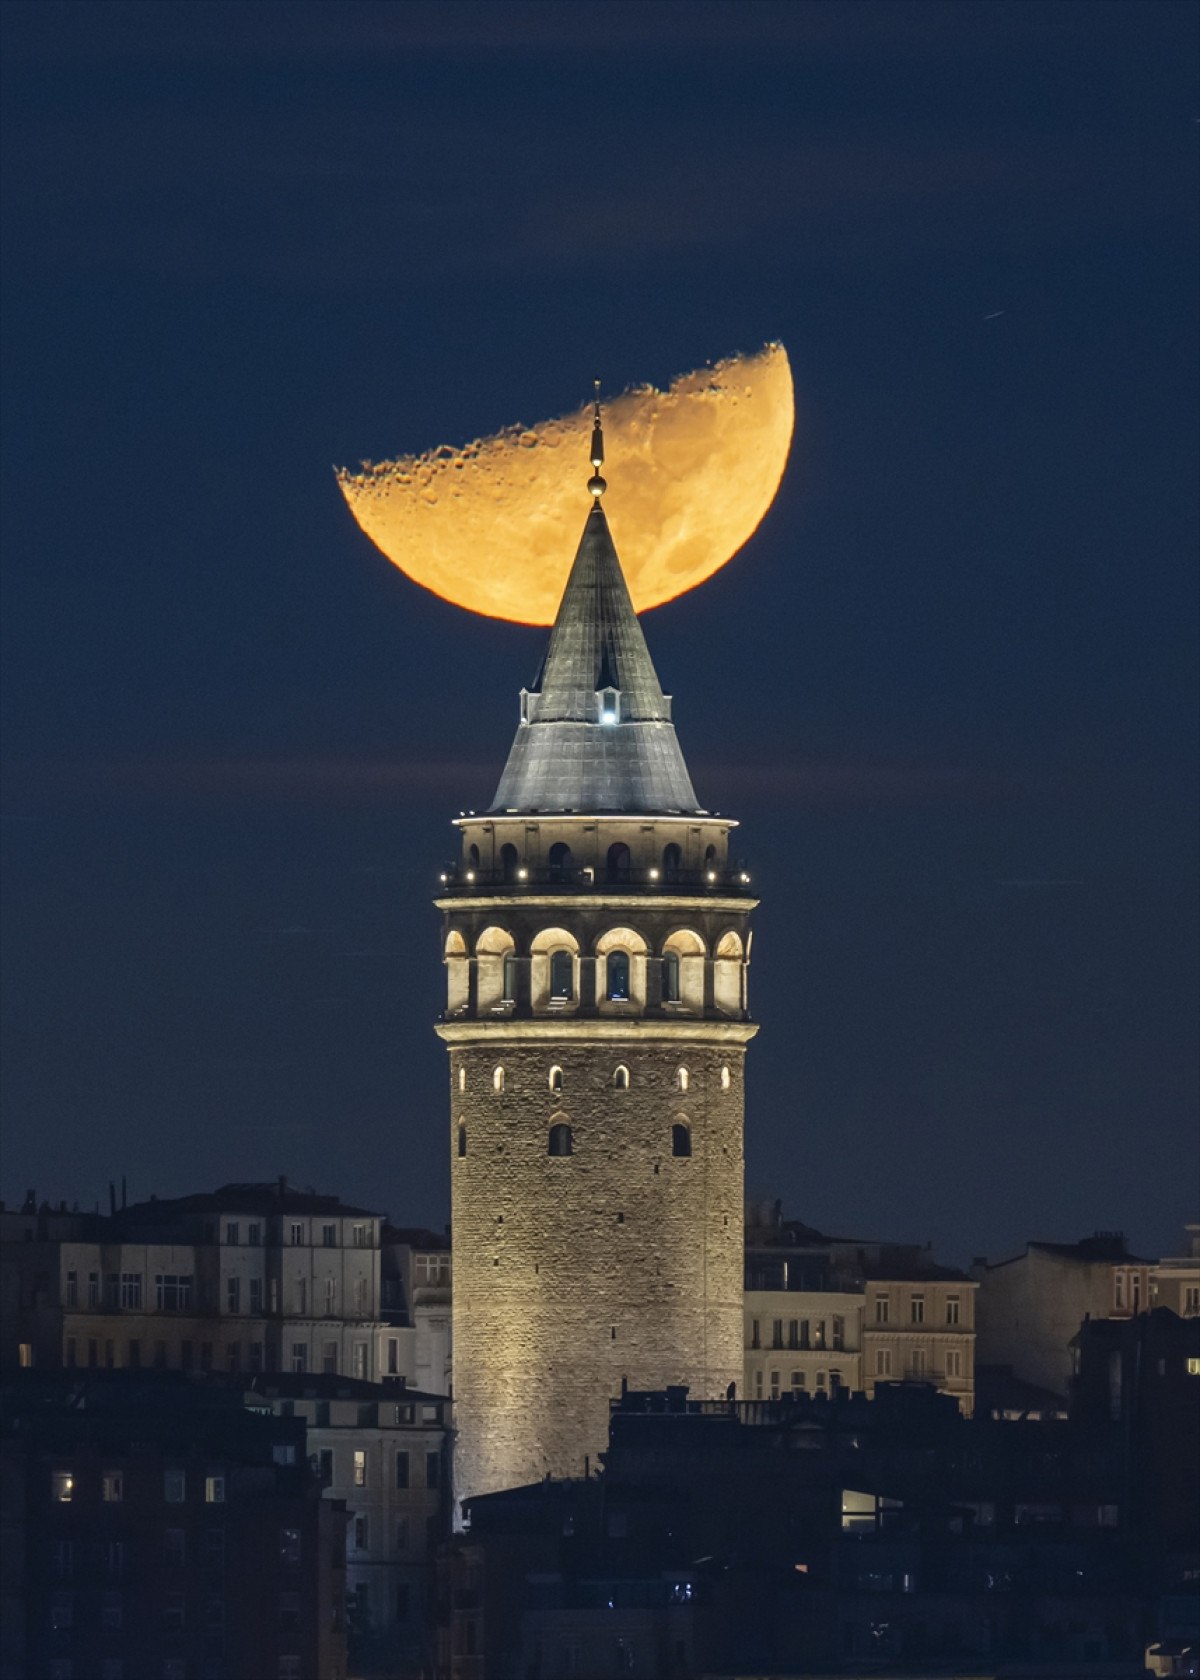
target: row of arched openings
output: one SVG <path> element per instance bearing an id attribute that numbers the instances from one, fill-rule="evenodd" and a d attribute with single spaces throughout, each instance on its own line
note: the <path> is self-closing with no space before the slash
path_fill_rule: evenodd
<path id="1" fill-rule="evenodd" d="M 566 1157 L 573 1155 L 573 1135 L 571 1126 L 564 1122 L 557 1122 L 549 1128 L 547 1154 L 552 1157 Z M 674 1122 L 671 1129 L 672 1156 L 676 1158 L 690 1158 L 692 1153 L 690 1127 L 682 1122 Z M 466 1122 L 460 1122 L 457 1131 L 457 1153 L 460 1158 L 466 1157 L 468 1152 L 468 1136 Z"/>
<path id="2" fill-rule="evenodd" d="M 631 1078 L 629 1067 L 624 1064 L 618 1064 L 612 1073 L 611 1084 L 614 1089 L 626 1090 L 630 1088 Z M 548 1086 L 551 1092 L 557 1094 L 563 1091 L 564 1071 L 559 1065 L 552 1065 L 548 1074 Z M 673 1081 L 675 1089 L 686 1092 L 690 1087 L 691 1077 L 689 1069 L 682 1065 L 676 1068 Z M 507 1075 L 503 1064 L 497 1064 L 492 1070 L 492 1085 L 495 1092 L 504 1092 Z M 719 1081 L 722 1089 L 729 1089 L 731 1081 L 730 1068 L 724 1064 L 720 1069 Z M 458 1072 L 458 1088 L 460 1092 L 465 1091 L 467 1082 L 466 1067 L 460 1066 Z"/>
<path id="3" fill-rule="evenodd" d="M 633 876 L 632 856 L 629 846 L 621 841 L 609 846 L 605 857 L 604 878 L 609 883 L 628 882 Z M 551 880 L 565 880 L 573 877 L 578 866 L 569 843 L 559 841 L 550 846 L 547 856 L 548 875 Z M 681 881 L 684 872 L 682 847 L 671 842 L 662 849 L 659 868 L 660 877 L 665 884 Z M 523 879 L 520 853 L 515 845 L 509 842 L 502 845 L 499 858 L 499 873 L 506 883 L 515 883 Z M 478 873 L 481 863 L 479 846 L 472 844 L 467 851 L 467 868 Z M 705 850 L 703 868 L 706 874 L 714 871 L 717 861 L 717 848 L 711 844 Z"/>
<path id="4" fill-rule="evenodd" d="M 698 1013 L 704 1009 L 709 946 L 695 930 L 681 927 L 667 936 L 657 959 L 642 934 L 629 927 L 613 927 L 598 937 L 594 946 L 597 992 L 604 1003 L 644 1006 L 652 963 L 658 960 L 662 1003 Z M 568 1008 L 578 1000 L 583 952 L 575 935 L 564 927 L 549 927 L 535 934 L 528 949 L 530 1000 L 534 1011 Z M 476 1005 L 480 1012 L 510 1010 L 517 1000 L 520 962 L 513 933 L 494 924 L 482 930 L 475 942 Z M 712 951 L 712 1002 L 725 1014 L 737 1014 L 745 1007 L 745 948 L 739 934 L 730 928 L 719 936 Z M 461 932 L 452 929 L 446 938 L 445 955 L 448 971 L 448 1010 L 452 1015 L 468 1008 L 470 993 L 470 952 Z"/>

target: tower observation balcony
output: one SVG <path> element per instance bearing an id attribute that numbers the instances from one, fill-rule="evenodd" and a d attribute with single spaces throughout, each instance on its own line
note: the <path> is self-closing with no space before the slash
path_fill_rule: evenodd
<path id="1" fill-rule="evenodd" d="M 659 866 L 611 868 L 589 866 L 567 866 L 467 867 L 457 862 L 447 864 L 440 876 L 441 897 L 581 895 L 611 893 L 669 897 L 677 896 L 754 898 L 751 877 L 741 864 L 729 867 L 663 869 Z"/>

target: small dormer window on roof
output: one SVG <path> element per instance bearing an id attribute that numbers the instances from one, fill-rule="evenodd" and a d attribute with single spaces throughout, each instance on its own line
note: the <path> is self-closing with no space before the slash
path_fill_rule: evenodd
<path id="1" fill-rule="evenodd" d="M 612 725 L 620 722 L 620 690 L 614 687 L 606 687 L 597 691 L 598 709 L 598 721 L 604 725 Z"/>

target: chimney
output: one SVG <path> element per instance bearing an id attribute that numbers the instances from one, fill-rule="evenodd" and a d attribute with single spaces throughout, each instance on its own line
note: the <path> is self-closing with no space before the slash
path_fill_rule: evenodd
<path id="1" fill-rule="evenodd" d="M 123 1211 L 127 1205 L 127 1181 L 125 1175 L 122 1175 L 121 1184 L 121 1206 Z"/>
<path id="2" fill-rule="evenodd" d="M 116 1210 L 116 1193 L 114 1181 L 109 1181 L 110 1216 L 115 1216 Z"/>

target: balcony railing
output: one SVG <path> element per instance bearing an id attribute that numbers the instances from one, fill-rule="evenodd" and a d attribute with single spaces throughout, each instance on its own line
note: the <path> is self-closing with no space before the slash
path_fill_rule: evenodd
<path id="1" fill-rule="evenodd" d="M 445 896 L 455 896 L 559 892 L 567 894 L 594 892 L 627 892 L 724 896 L 752 896 L 751 876 L 741 865 L 726 869 L 666 870 L 657 867 L 610 869 L 589 867 L 519 866 L 514 869 L 471 868 L 460 864 L 450 864 L 441 872 L 440 883 Z"/>

